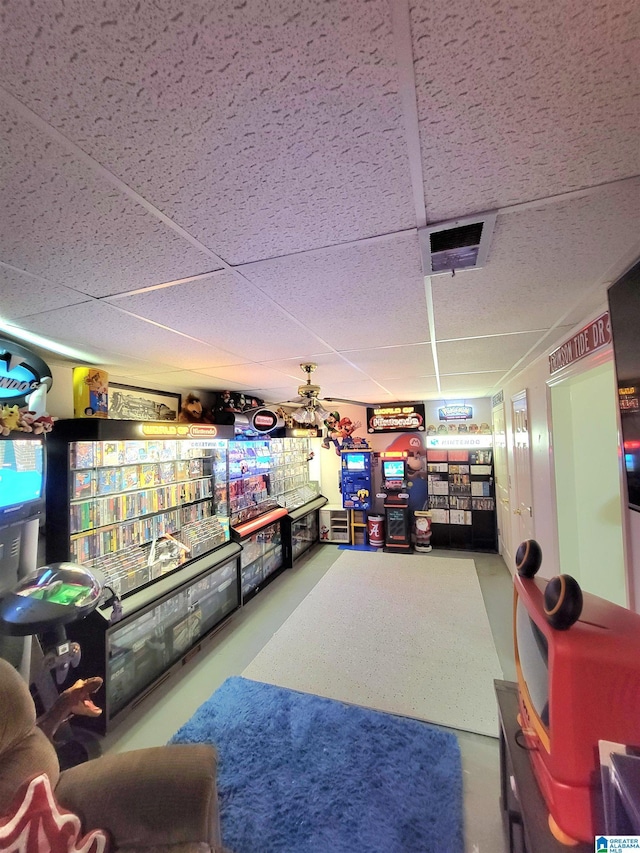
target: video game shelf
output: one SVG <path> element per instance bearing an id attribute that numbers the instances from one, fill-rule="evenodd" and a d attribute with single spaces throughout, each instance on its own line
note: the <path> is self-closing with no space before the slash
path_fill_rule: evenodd
<path id="1" fill-rule="evenodd" d="M 183 441 L 168 440 L 126 441 L 78 441 L 70 444 L 70 499 L 69 510 L 70 554 L 72 560 L 101 570 L 114 591 L 120 595 L 134 590 L 185 562 L 222 544 L 230 539 L 228 512 L 226 465 L 226 442 L 206 439 Z"/>

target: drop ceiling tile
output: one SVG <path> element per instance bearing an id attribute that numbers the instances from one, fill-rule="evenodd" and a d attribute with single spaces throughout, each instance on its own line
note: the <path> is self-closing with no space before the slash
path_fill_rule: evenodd
<path id="1" fill-rule="evenodd" d="M 461 373 L 467 371 L 472 364 L 474 371 L 489 371 L 500 370 L 505 371 L 533 347 L 541 337 L 541 333 L 531 332 L 527 333 L 441 342 L 437 343 L 438 361 L 441 374 Z"/>
<path id="2" fill-rule="evenodd" d="M 389 402 L 394 401 L 401 402 L 405 401 L 408 402 L 434 399 L 438 392 L 436 378 L 433 376 L 413 377 L 398 378 L 385 381 L 385 385 L 391 396 L 379 402 Z"/>
<path id="3" fill-rule="evenodd" d="M 212 345 L 207 345 L 130 316 L 103 302 L 92 302 L 31 316 L 20 323 L 26 329 L 59 341 L 73 341 L 75 346 L 91 352 L 93 346 L 119 355 L 137 358 L 142 354 L 146 360 L 178 368 L 191 369 L 208 365 L 233 363 L 234 357 Z"/>
<path id="4" fill-rule="evenodd" d="M 0 73 L 12 93 L 136 190 L 233 264 L 410 227 L 415 221 L 388 0 L 370 0 L 366 3 L 236 3 L 221 10 L 220 4 L 165 2 L 51 5 L 47 0 L 35 0 L 28 7 L 16 1 L 4 11 L 5 23 L 14 34 L 0 57 Z"/>
<path id="5" fill-rule="evenodd" d="M 640 180 L 635 179 L 600 189 L 581 198 L 498 217 L 487 264 L 483 269 L 432 278 L 436 333 L 438 340 L 510 332 L 548 329 L 581 303 L 616 260 L 637 243 L 640 230 Z"/>
<path id="6" fill-rule="evenodd" d="M 304 358 L 286 359 L 264 362 L 265 366 L 272 368 L 286 374 L 299 384 L 306 382 L 307 376 L 301 369 L 300 364 L 304 362 L 317 363 L 317 368 L 311 375 L 311 382 L 322 387 L 328 383 L 335 381 L 356 380 L 365 378 L 362 373 L 369 374 L 366 370 L 362 372 L 358 365 L 354 365 L 350 353 L 341 354 L 335 353 L 323 353 L 315 355 L 311 355 Z"/>
<path id="7" fill-rule="evenodd" d="M 307 350 L 321 351 L 322 344 L 302 323 L 298 324 L 282 309 L 249 283 L 224 270 L 203 281 L 178 285 L 118 299 L 114 304 L 144 318 L 167 325 L 176 330 L 196 337 L 233 353 L 237 347 L 244 356 L 225 363 L 230 364 L 245 360 L 261 361 L 297 355 Z"/>
<path id="8" fill-rule="evenodd" d="M 378 383 L 372 380 L 356 380 L 358 381 L 340 382 L 332 382 L 322 389 L 323 398 L 340 398 L 355 402 L 376 403 L 386 400 L 393 396 L 393 390 L 388 383 Z"/>
<path id="9" fill-rule="evenodd" d="M 419 344 L 408 346 L 385 347 L 344 352 L 344 357 L 348 359 L 360 369 L 374 379 L 384 383 L 388 380 L 395 379 L 401 379 L 406 376 L 426 376 L 435 374 L 432 353 L 430 344 Z"/>
<path id="10" fill-rule="evenodd" d="M 441 395 L 443 399 L 449 399 L 453 397 L 464 399 L 492 396 L 495 391 L 493 390 L 500 382 L 504 375 L 504 371 L 489 372 L 448 375 L 441 375 Z"/>
<path id="11" fill-rule="evenodd" d="M 195 371 L 177 371 L 169 369 L 160 375 L 153 373 L 143 373 L 125 376 L 109 376 L 110 380 L 123 384 L 150 389 L 155 389 L 159 388 L 184 395 L 190 392 L 211 390 L 222 387 L 211 382 L 209 378 Z"/>
<path id="12" fill-rule="evenodd" d="M 603 5 L 570 0 L 560 4 L 539 0 L 517 5 L 509 0 L 474 5 L 465 0 L 440 3 L 413 0 L 410 8 L 422 156 L 428 217 L 434 222 L 611 181 L 640 173 L 640 150 L 637 133 L 637 47 L 638 21 L 636 0 L 613 0 Z"/>
<path id="13" fill-rule="evenodd" d="M 424 287 L 417 236 L 412 233 L 395 236 L 386 240 L 339 248 L 244 266 L 242 272 L 249 280 L 300 319 L 314 332 L 337 351 L 428 341 L 429 335 Z"/>
<path id="14" fill-rule="evenodd" d="M 245 388 L 251 388 L 259 386 L 263 388 L 276 388 L 286 383 L 287 377 L 281 372 L 257 363 L 248 363 L 240 365 L 234 365 L 226 368 L 218 367 L 198 372 L 218 382 L 218 387 L 227 387 L 226 382 L 233 381 L 243 384 Z M 295 396 L 297 386 L 293 381 L 291 394 Z"/>
<path id="15" fill-rule="evenodd" d="M 147 212 L 143 207 L 119 193 L 104 179 L 26 121 L 11 108 L 3 105 L 0 115 L 0 135 L 7 146 L 0 161 L 0 184 L 3 188 L 3 213 L 0 219 L 0 260 L 52 281 L 95 296 L 117 293 L 219 268 L 217 264 Z"/>
<path id="16" fill-rule="evenodd" d="M 0 264 L 0 317 L 4 319 L 16 319 L 36 313 L 89 300 L 87 296 L 64 286 L 52 283 L 9 268 Z"/>

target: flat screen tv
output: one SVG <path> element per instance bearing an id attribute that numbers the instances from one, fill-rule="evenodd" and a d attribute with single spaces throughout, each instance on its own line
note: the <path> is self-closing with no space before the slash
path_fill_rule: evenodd
<path id="1" fill-rule="evenodd" d="M 393 480 L 400 480 L 404 479 L 405 473 L 405 464 L 404 460 L 383 460 L 383 473 L 384 479 Z"/>
<path id="2" fill-rule="evenodd" d="M 624 460 L 630 508 L 640 512 L 640 304 L 640 261 L 608 289 L 609 310 L 617 381 Z"/>
<path id="3" fill-rule="evenodd" d="M 582 593 L 582 611 L 570 628 L 561 630 L 550 625 L 549 607 L 544 598 L 547 580 L 537 577 L 522 577 L 516 574 L 514 578 L 514 641 L 520 715 L 519 722 L 534 774 L 548 810 L 550 827 L 555 836 L 567 844 L 567 838 L 592 843 L 596 834 L 605 834 L 601 821 L 598 740 L 606 740 L 629 745 L 640 745 L 640 615 L 591 594 Z"/>
<path id="4" fill-rule="evenodd" d="M 45 466 L 44 461 L 44 442 L 40 439 L 25 439 L 3 438 L 0 442 L 0 526 L 38 514 L 44 499 Z"/>

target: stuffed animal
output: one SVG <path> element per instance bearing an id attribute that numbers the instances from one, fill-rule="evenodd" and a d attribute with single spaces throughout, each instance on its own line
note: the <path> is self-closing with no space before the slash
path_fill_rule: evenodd
<path id="1" fill-rule="evenodd" d="M 36 412 L 30 411 L 21 411 L 20 426 L 21 431 L 32 432 L 36 435 L 39 435 L 51 432 L 54 423 L 57 419 L 45 413 L 36 418 Z"/>
<path id="2" fill-rule="evenodd" d="M 20 422 L 21 418 L 20 411 L 17 405 L 10 407 L 3 404 L 1 416 L 3 423 L 3 434 L 7 435 L 11 431 L 20 429 Z M 4 432 L 4 428 L 8 430 L 8 432 Z"/>
<path id="3" fill-rule="evenodd" d="M 200 399 L 190 392 L 186 397 L 183 403 L 179 414 L 178 421 L 184 423 L 212 423 L 205 415 Z"/>

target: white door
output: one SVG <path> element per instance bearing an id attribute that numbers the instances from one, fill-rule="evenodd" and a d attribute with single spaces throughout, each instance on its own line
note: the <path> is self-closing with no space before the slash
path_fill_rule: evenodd
<path id="1" fill-rule="evenodd" d="M 531 466 L 529 424 L 527 397 L 527 391 L 523 390 L 512 397 L 512 416 L 513 450 L 514 467 L 512 484 L 514 500 L 512 508 L 514 519 L 513 529 L 516 549 L 521 542 L 527 539 L 534 538 L 534 529 Z"/>
<path id="2" fill-rule="evenodd" d="M 513 566 L 513 556 L 511 536 L 512 521 L 510 504 L 506 429 L 505 422 L 504 402 L 492 409 L 494 448 L 494 469 L 496 484 L 496 510 L 499 535 L 498 537 L 499 551 L 508 566 Z"/>

